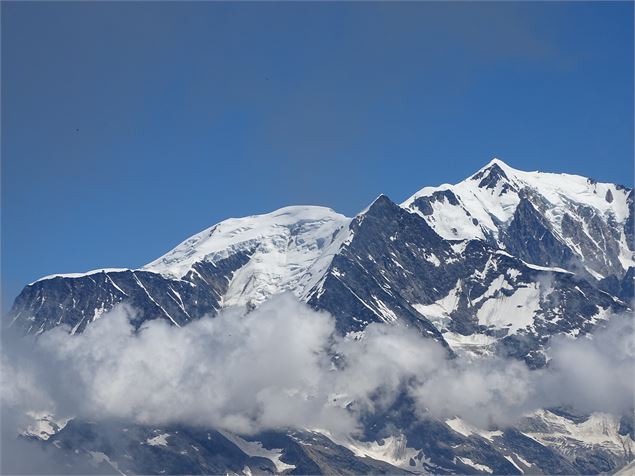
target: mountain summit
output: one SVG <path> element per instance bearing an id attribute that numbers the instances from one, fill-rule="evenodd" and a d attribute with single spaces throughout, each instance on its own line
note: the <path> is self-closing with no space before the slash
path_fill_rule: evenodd
<path id="1" fill-rule="evenodd" d="M 480 239 L 509 252 L 530 263 L 543 266 L 554 266 L 577 271 L 583 270 L 598 279 L 614 276 L 622 277 L 634 264 L 632 220 L 633 191 L 617 184 L 602 183 L 576 175 L 518 171 L 498 159 L 493 160 L 469 178 L 455 185 L 445 185 L 424 188 L 405 201 L 402 206 L 420 215 L 440 235 L 447 239 Z"/>

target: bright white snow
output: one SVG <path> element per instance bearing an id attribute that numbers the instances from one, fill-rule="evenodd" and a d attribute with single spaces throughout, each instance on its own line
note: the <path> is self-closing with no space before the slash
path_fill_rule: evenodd
<path id="1" fill-rule="evenodd" d="M 146 440 L 146 444 L 150 445 L 151 446 L 167 446 L 168 442 L 167 441 L 167 437 L 171 436 L 167 433 L 163 433 L 151 438 L 150 438 Z"/>
<path id="2" fill-rule="evenodd" d="M 299 296 L 319 281 L 336 251 L 331 245 L 342 241 L 342 236 L 347 235 L 350 219 L 328 208 L 312 206 L 294 206 L 280 209 L 268 214 L 225 220 L 186 240 L 164 256 L 147 265 L 142 269 L 163 274 L 175 278 L 180 278 L 187 274 L 196 262 L 203 261 L 214 263 L 240 252 L 253 252 L 247 264 L 235 273 L 223 302 L 225 306 L 261 303 L 269 297 L 283 291 L 291 291 Z"/>
<path id="3" fill-rule="evenodd" d="M 56 278 L 75 278 L 94 275 L 94 274 L 118 272 L 130 271 L 126 268 L 102 268 L 80 273 L 73 273 L 55 274 L 42 277 L 31 283 L 28 285 L 32 285 L 40 281 Z"/>
<path id="4" fill-rule="evenodd" d="M 220 430 L 223 436 L 240 448 L 246 455 L 253 457 L 262 457 L 270 460 L 276 466 L 276 470 L 281 473 L 289 469 L 294 469 L 296 465 L 287 464 L 280 460 L 282 453 L 282 449 L 267 449 L 263 447 L 262 443 L 254 441 L 249 441 L 242 438 L 235 434 Z"/>
<path id="5" fill-rule="evenodd" d="M 492 431 L 488 431 L 480 429 L 468 423 L 460 418 L 456 417 L 455 418 L 446 420 L 445 423 L 451 428 L 458 433 L 464 436 L 468 437 L 472 435 L 477 435 L 492 442 L 495 437 L 499 437 L 503 435 L 503 432 L 498 430 Z"/>
<path id="6" fill-rule="evenodd" d="M 535 313 L 540 310 L 540 290 L 538 284 L 532 283 L 526 287 L 522 287 L 518 289 L 510 296 L 499 293 L 497 299 L 490 299 L 484 302 L 482 306 L 477 312 L 477 316 L 480 324 L 497 328 L 508 328 L 511 333 L 531 325 L 533 322 Z"/>

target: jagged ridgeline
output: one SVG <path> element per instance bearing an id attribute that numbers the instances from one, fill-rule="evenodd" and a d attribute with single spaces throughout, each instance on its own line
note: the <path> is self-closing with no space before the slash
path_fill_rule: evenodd
<path id="1" fill-rule="evenodd" d="M 256 307 L 272 295 L 288 290 L 315 308 L 332 312 L 342 333 L 361 331 L 372 321 L 408 326 L 459 351 L 462 347 L 504 350 L 537 366 L 542 362 L 541 345 L 555 333 L 584 334 L 613 313 L 627 310 L 633 298 L 634 257 L 633 242 L 633 190 L 573 175 L 517 171 L 496 159 L 460 184 L 424 188 L 399 206 L 383 195 L 352 219 L 322 207 L 287 207 L 268 214 L 225 220 L 184 241 L 170 252 L 140 269 L 103 269 L 85 273 L 48 276 L 26 286 L 15 301 L 9 320 L 29 333 L 39 333 L 59 325 L 68 325 L 72 333 L 80 332 L 119 302 L 129 302 L 139 313 L 137 325 L 148 319 L 165 319 L 178 326 L 233 305 Z"/>
<path id="2" fill-rule="evenodd" d="M 50 275 L 26 286 L 15 301 L 9 317 L 11 325 L 34 335 L 64 324 L 76 335 L 119 303 L 128 303 L 137 310 L 135 326 L 160 318 L 178 326 L 236 305 L 254 309 L 274 295 L 287 291 L 314 308 L 333 314 L 339 334 L 361 333 L 372 322 L 401 326 L 441 343 L 455 356 L 504 355 L 526 362 L 532 369 L 546 366 L 545 347 L 554 335 L 584 336 L 610 320 L 613 315 L 631 311 L 634 294 L 633 189 L 574 175 L 516 170 L 496 159 L 459 184 L 424 188 L 400 205 L 382 195 L 352 219 L 324 207 L 292 206 L 268 214 L 225 220 L 191 237 L 160 258 L 139 269 L 102 269 L 84 273 Z M 368 424 L 368 442 L 343 445 L 322 434 L 305 431 L 270 432 L 245 439 L 217 431 L 130 426 L 117 437 L 142 441 L 133 462 L 119 461 L 131 472 L 241 472 L 245 466 L 256 472 L 327 473 L 394 473 L 407 472 L 520 474 L 527 472 L 550 474 L 588 474 L 614 471 L 632 460 L 633 417 L 571 415 L 554 409 L 528 417 L 520 426 L 502 431 L 481 431 L 458 419 L 443 422 L 432 419 L 403 426 L 401 438 L 382 439 L 372 433 L 373 424 Z M 60 445 L 109 454 L 92 423 L 73 421 L 54 436 Z M 410 403 L 403 401 L 391 416 L 399 427 L 399 415 Z M 181 448 L 198 447 L 196 459 L 181 453 Z"/>

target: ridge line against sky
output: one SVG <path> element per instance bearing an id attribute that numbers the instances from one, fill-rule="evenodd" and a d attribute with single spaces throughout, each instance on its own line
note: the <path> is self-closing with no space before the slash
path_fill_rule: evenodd
<path id="1" fill-rule="evenodd" d="M 516 169 L 566 172 L 633 187 L 633 4 L 628 2 L 582 3 L 401 3 L 397 4 L 199 3 L 4 3 L 2 7 L 2 304 L 4 311 L 24 285 L 44 275 L 105 267 L 139 267 L 169 250 L 183 239 L 227 217 L 262 213 L 295 204 L 324 205 L 351 217 L 382 192 L 398 203 L 422 187 L 462 181 L 496 155 Z"/>

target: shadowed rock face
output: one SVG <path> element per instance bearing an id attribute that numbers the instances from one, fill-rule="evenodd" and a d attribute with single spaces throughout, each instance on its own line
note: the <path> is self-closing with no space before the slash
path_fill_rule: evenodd
<path id="1" fill-rule="evenodd" d="M 561 267 L 567 269 L 567 265 L 574 260 L 574 255 L 569 249 L 557 239 L 547 224 L 528 198 L 522 197 L 512 220 L 504 235 L 503 242 L 510 253 L 527 262 L 545 266 Z"/>
<path id="2" fill-rule="evenodd" d="M 624 225 L 624 232 L 626 236 L 626 244 L 630 250 L 635 250 L 635 222 L 634 218 L 635 214 L 634 195 L 634 191 L 630 190 L 627 201 L 629 213 L 628 217 Z"/>
<path id="3" fill-rule="evenodd" d="M 52 458 L 65 464 L 68 473 L 84 472 L 93 467 L 98 474 L 246 474 L 277 474 L 480 474 L 487 473 L 501 475 L 530 474 L 594 474 L 615 472 L 634 458 L 628 445 L 620 449 L 618 440 L 605 445 L 577 440 L 576 429 L 589 425 L 596 416 L 570 414 L 562 409 L 544 410 L 526 418 L 513 428 L 477 433 L 464 430 L 457 431 L 454 426 L 432 417 L 415 419 L 411 402 L 405 397 L 383 411 L 363 419 L 363 434 L 355 441 L 337 441 L 318 431 L 294 430 L 266 431 L 251 435 L 238 435 L 209 428 L 176 425 L 156 427 L 114 421 L 101 423 L 73 420 L 46 440 L 29 437 L 46 449 Z M 632 434 L 632 414 L 612 423 L 601 422 L 607 432 L 617 431 L 620 439 Z M 365 451 L 375 454 L 375 459 L 364 455 Z"/>
<path id="4" fill-rule="evenodd" d="M 472 178 L 479 181 L 478 188 L 495 189 L 500 182 L 509 187 L 508 182 L 508 178 L 501 166 L 495 163 L 488 168 L 474 175 Z M 501 189 L 501 193 L 505 191 Z"/>
<path id="5" fill-rule="evenodd" d="M 249 436 L 244 438 L 214 429 L 171 426 L 158 428 L 119 422 L 111 422 L 107 424 L 75 420 L 68 423 L 63 429 L 41 444 L 46 447 L 53 458 L 68 464 L 68 473 L 83 472 L 92 466 L 97 474 L 245 474 L 246 467 L 251 474 L 276 474 L 283 471 L 287 474 L 410 474 L 407 470 L 371 458 L 357 456 L 349 449 L 332 441 L 320 433 L 305 431 L 271 431 Z"/>
<path id="6" fill-rule="evenodd" d="M 448 261 L 455 255 L 449 243 L 443 240 L 420 218 L 405 211 L 382 195 L 371 206 L 367 212 L 353 220 L 350 226 L 351 240 L 332 261 L 323 284 L 312 293 L 308 302 L 315 307 L 331 312 L 337 319 L 338 328 L 343 332 L 363 330 L 369 322 L 393 322 L 415 327 L 425 335 L 442 340 L 438 330 L 410 304 L 423 301 L 431 302 L 453 286 L 456 281 L 456 274 L 448 265 L 443 273 L 439 271 L 438 260 Z"/>
<path id="7" fill-rule="evenodd" d="M 249 253 L 240 253 L 213 264 L 205 262 L 196 263 L 188 274 L 181 279 L 170 279 L 156 273 L 140 270 L 104 271 L 79 277 L 56 277 L 38 281 L 26 287 L 16 299 L 10 317 L 13 324 L 22 328 L 28 333 L 39 333 L 60 325 L 69 326 L 72 333 L 82 332 L 85 327 L 117 304 L 125 302 L 139 311 L 139 319 L 134 324 L 138 327 L 143 321 L 162 318 L 176 325 L 183 325 L 193 319 L 197 319 L 207 314 L 215 314 L 221 307 L 221 300 L 234 271 L 249 260 Z"/>

